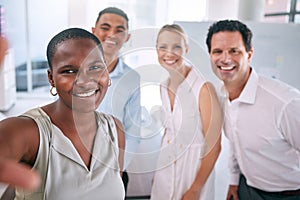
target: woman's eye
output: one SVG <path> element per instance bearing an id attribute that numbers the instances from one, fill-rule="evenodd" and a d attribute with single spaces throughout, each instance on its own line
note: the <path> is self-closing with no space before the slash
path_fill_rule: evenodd
<path id="1" fill-rule="evenodd" d="M 105 70 L 106 68 L 106 66 L 102 65 L 94 65 L 90 67 L 90 70 Z"/>
<path id="2" fill-rule="evenodd" d="M 159 45 L 158 50 L 165 50 L 168 49 L 164 46 L 160 46 Z"/>
<path id="3" fill-rule="evenodd" d="M 99 69 L 99 66 L 92 66 L 91 65 L 90 70 L 94 70 Z"/>
<path id="4" fill-rule="evenodd" d="M 67 74 L 77 73 L 76 72 L 78 71 L 71 69 L 65 69 L 67 70 L 63 70 L 62 73 Z"/>

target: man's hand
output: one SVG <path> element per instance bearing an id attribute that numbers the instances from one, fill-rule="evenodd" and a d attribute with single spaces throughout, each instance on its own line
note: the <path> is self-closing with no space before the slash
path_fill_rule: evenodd
<path id="1" fill-rule="evenodd" d="M 229 187 L 226 200 L 239 200 L 238 195 L 238 186 L 236 185 L 229 185 Z"/>

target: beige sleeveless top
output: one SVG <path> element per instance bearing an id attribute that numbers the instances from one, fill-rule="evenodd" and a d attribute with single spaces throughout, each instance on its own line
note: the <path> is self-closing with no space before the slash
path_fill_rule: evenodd
<path id="1" fill-rule="evenodd" d="M 109 115 L 97 112 L 98 129 L 95 137 L 90 168 L 88 169 L 70 140 L 63 134 L 61 130 L 52 123 L 48 115 L 40 108 L 35 108 L 22 115 L 32 118 L 38 126 L 39 130 L 40 143 L 37 157 L 33 168 L 39 172 L 42 180 L 40 188 L 36 192 L 31 193 L 18 189 L 16 191 L 16 200 L 24 199 L 37 200 L 66 200 L 64 199 L 81 200 L 101 199 L 108 200 L 119 200 L 124 199 L 125 194 L 123 184 L 119 173 L 118 156 L 118 146 L 116 126 L 112 117 Z"/>

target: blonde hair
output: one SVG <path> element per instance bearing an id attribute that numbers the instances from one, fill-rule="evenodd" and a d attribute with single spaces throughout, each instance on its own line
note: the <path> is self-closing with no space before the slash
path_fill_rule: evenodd
<path id="1" fill-rule="evenodd" d="M 183 37 L 185 45 L 188 46 L 188 38 L 185 32 L 182 27 L 177 24 L 167 24 L 163 26 L 159 31 L 157 37 L 156 44 L 158 43 L 158 39 L 161 33 L 165 31 L 167 31 L 174 32 L 179 34 Z"/>

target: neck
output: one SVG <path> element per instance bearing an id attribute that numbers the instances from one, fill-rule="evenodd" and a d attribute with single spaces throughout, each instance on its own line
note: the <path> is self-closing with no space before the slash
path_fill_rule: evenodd
<path id="1" fill-rule="evenodd" d="M 115 60 L 111 62 L 108 66 L 108 68 L 107 68 L 109 73 L 111 73 L 115 68 L 118 62 L 118 59 L 115 59 Z"/>
<path id="2" fill-rule="evenodd" d="M 43 109 L 48 115 L 53 123 L 62 129 L 67 129 L 69 130 L 78 129 L 78 128 L 82 129 L 85 127 L 92 126 L 96 125 L 90 121 L 95 119 L 95 112 L 81 113 L 78 112 L 67 107 L 62 105 L 62 104 L 58 99 L 57 101 L 51 104 L 44 106 Z"/>
<path id="3" fill-rule="evenodd" d="M 188 75 L 191 69 L 190 67 L 184 65 L 180 70 L 173 70 L 169 72 L 170 76 L 169 83 L 169 87 L 175 89 L 177 88 Z"/>
<path id="4" fill-rule="evenodd" d="M 250 76 L 251 70 L 251 68 L 249 68 L 249 69 L 246 76 L 243 79 L 235 81 L 234 83 L 229 82 L 225 83 L 224 82 L 225 87 L 229 94 L 229 100 L 232 101 L 238 98 L 242 92 Z"/>
<path id="5" fill-rule="evenodd" d="M 105 55 L 105 58 L 107 65 L 108 72 L 111 73 L 114 69 L 117 63 L 119 58 L 117 57 L 119 56 L 113 55 Z"/>
<path id="6" fill-rule="evenodd" d="M 230 86 L 226 85 L 228 86 L 225 85 L 226 88 L 228 92 L 229 96 L 229 100 L 232 101 L 238 98 L 240 95 L 245 85 L 240 85 L 239 87 L 235 86 Z"/>

